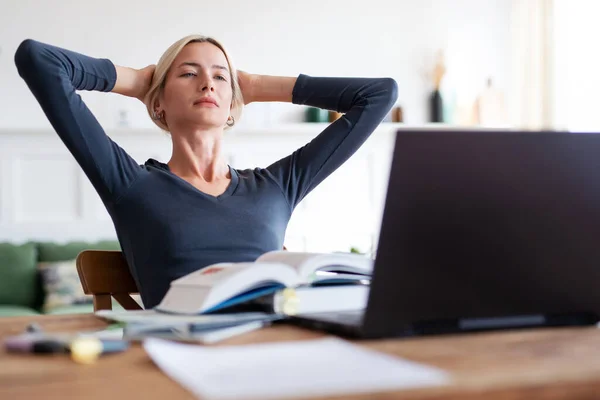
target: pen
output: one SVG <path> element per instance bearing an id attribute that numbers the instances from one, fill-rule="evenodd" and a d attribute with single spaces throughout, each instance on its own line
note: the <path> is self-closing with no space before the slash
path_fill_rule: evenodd
<path id="1" fill-rule="evenodd" d="M 5 339 L 5 347 L 8 352 L 25 353 L 48 354 L 61 353 L 65 353 L 69 351 L 68 342 L 63 340 L 48 338 L 26 334 L 12 337 Z"/>

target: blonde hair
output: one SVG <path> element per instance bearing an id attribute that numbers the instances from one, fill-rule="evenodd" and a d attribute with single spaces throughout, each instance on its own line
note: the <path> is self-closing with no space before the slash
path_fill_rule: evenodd
<path id="1" fill-rule="evenodd" d="M 219 48 L 225 56 L 231 76 L 232 98 L 232 102 L 231 115 L 234 119 L 234 123 L 238 122 L 241 115 L 244 103 L 241 90 L 237 78 L 237 73 L 233 66 L 230 58 L 222 44 L 215 39 L 210 37 L 199 35 L 189 35 L 174 43 L 166 50 L 159 60 L 154 71 L 152 83 L 146 95 L 144 102 L 146 106 L 148 114 L 155 124 L 164 131 L 169 132 L 169 129 L 164 120 L 154 118 L 154 106 L 157 100 L 161 95 L 165 86 L 168 73 L 174 61 L 185 46 L 191 43 L 201 43 L 208 42 Z M 231 128 L 227 124 L 224 129 Z"/>

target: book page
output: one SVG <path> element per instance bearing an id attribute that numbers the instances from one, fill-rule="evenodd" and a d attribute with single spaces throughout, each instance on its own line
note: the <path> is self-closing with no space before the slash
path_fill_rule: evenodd
<path id="1" fill-rule="evenodd" d="M 232 346 L 209 347 L 171 342 L 158 339 L 147 339 L 143 345 L 150 357 L 166 375 L 200 398 L 213 399 L 277 399 L 316 396 L 338 396 L 437 386 L 450 383 L 450 375 L 440 369 L 368 349 L 337 338 L 327 338 L 312 340 Z"/>
<path id="2" fill-rule="evenodd" d="M 215 264 L 193 272 L 172 282 L 170 286 L 184 286 L 188 285 L 206 287 L 215 287 L 224 284 L 231 284 L 238 281 L 247 283 L 256 282 L 258 283 L 266 279 L 278 281 L 286 285 L 299 278 L 295 276 L 295 270 L 291 271 L 289 265 L 275 262 L 265 263 L 243 262 L 245 263 L 223 263 Z M 246 285 L 249 289 L 254 285 Z"/>
<path id="3" fill-rule="evenodd" d="M 272 251 L 264 254 L 257 259 L 257 262 L 266 261 L 283 263 L 289 265 L 297 271 L 304 281 L 313 281 L 312 276 L 317 270 L 324 271 L 331 271 L 349 273 L 359 273 L 369 275 L 372 273 L 374 263 L 372 259 L 363 255 L 348 253 L 315 253 L 280 251 Z"/>

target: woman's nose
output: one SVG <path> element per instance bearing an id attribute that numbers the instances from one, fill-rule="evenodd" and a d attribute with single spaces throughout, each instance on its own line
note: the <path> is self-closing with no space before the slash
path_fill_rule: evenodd
<path id="1" fill-rule="evenodd" d="M 202 91 L 214 91 L 214 85 L 213 85 L 209 82 L 208 82 L 202 86 Z"/>
<path id="2" fill-rule="evenodd" d="M 214 89 L 214 85 L 212 81 L 209 77 L 204 78 L 200 84 L 200 86 L 202 91 L 213 91 Z"/>

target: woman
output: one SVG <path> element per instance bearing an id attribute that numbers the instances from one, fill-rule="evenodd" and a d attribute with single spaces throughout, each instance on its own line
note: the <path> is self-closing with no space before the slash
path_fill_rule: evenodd
<path id="1" fill-rule="evenodd" d="M 265 252 L 282 248 L 286 228 L 293 210 L 306 195 L 350 157 L 363 143 L 387 114 L 397 98 L 397 85 L 391 78 L 329 78 L 305 76 L 281 77 L 236 73 L 224 49 L 216 40 L 200 36 L 188 36 L 171 45 L 156 65 L 137 70 L 116 65 L 109 60 L 95 58 L 29 39 L 24 41 L 17 50 L 15 60 L 19 73 L 38 101 L 53 127 L 92 183 L 111 216 L 124 254 L 139 288 L 145 307 L 150 309 L 160 302 L 172 280 L 216 262 L 252 261 Z M 221 144 L 224 131 L 238 120 L 242 105 L 258 101 L 291 102 L 345 113 L 308 144 L 265 168 L 238 170 L 226 165 Z M 75 90 L 110 91 L 143 100 L 150 115 L 157 125 L 170 133 L 173 144 L 172 158 L 166 164 L 150 158 L 144 165 L 139 165 L 117 144 L 110 139 Z"/>

